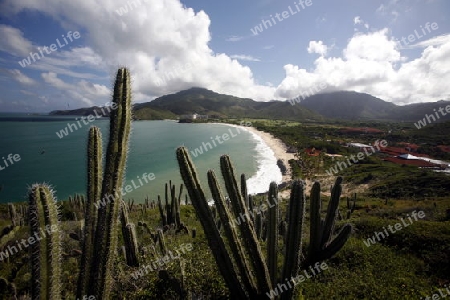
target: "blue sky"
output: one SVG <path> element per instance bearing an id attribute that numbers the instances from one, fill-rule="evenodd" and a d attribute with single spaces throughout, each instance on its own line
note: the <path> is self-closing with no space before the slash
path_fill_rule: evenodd
<path id="1" fill-rule="evenodd" d="M 193 0 L 131 0 L 127 1 L 97 0 L 62 1 L 58 0 L 2 0 L 0 7 L 0 111 L 48 112 L 52 110 L 102 105 L 110 101 L 112 78 L 117 67 L 127 66 L 133 74 L 134 102 L 145 102 L 165 94 L 197 86 L 232 95 L 251 98 L 258 101 L 287 100 L 311 91 L 322 92 L 349 90 L 367 93 L 397 104 L 450 100 L 450 24 L 448 19 L 450 4 L 449 0 L 394 0 L 372 1 L 348 0 L 294 0 L 221 1 Z"/>

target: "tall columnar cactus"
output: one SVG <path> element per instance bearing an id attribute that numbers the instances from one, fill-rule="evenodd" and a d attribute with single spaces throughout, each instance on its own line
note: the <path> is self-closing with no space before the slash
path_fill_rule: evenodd
<path id="1" fill-rule="evenodd" d="M 269 187 L 268 200 L 269 207 L 268 216 L 267 256 L 267 263 L 270 275 L 271 281 L 274 285 L 277 281 L 277 250 L 278 242 L 277 244 L 278 234 L 278 215 L 279 207 L 277 202 L 278 194 L 278 188 L 276 183 L 272 182 Z"/>
<path id="2" fill-rule="evenodd" d="M 232 222 L 233 216 L 221 192 L 213 171 L 208 171 L 208 182 L 216 207 L 219 216 L 224 228 L 222 237 L 219 232 L 215 222 L 214 215 L 208 204 L 207 200 L 198 180 L 195 168 L 185 147 L 179 147 L 176 153 L 181 175 L 198 216 L 215 259 L 233 298 L 263 299 L 267 297 L 267 292 L 279 282 L 283 282 L 299 274 L 301 263 L 301 245 L 305 208 L 304 183 L 300 181 L 295 181 L 292 187 L 287 220 L 288 224 L 285 240 L 285 253 L 281 279 L 277 279 L 277 258 L 276 247 L 278 239 L 277 223 L 278 224 L 277 208 L 268 212 L 267 234 L 268 238 L 267 244 L 268 254 L 267 263 L 263 257 L 253 224 L 249 216 L 248 205 L 244 201 L 244 189 L 239 190 L 234 175 L 234 171 L 228 156 L 224 155 L 219 161 L 227 192 L 231 202 L 234 218 L 241 218 L 240 226 L 236 229 Z M 335 240 L 329 242 L 333 229 L 336 212 L 332 213 L 336 203 L 335 199 L 321 227 L 325 233 L 315 237 L 321 244 L 323 238 L 328 234 L 328 239 L 318 257 L 322 260 L 332 256 L 342 247 L 348 237 L 347 233 L 350 226 L 346 225 L 338 236 L 339 242 Z M 269 206 L 276 205 L 277 192 L 275 183 L 271 183 L 269 195 Z M 336 183 L 332 197 L 339 200 L 340 190 L 339 192 L 340 182 Z M 293 291 L 291 290 L 281 295 L 282 299 L 292 299 Z M 311 218 L 316 217 L 316 213 L 311 213 Z M 312 194 L 311 198 L 317 198 L 317 194 Z M 257 217 L 255 223 L 262 220 Z M 226 245 L 224 237 L 226 238 L 229 250 Z M 339 236 L 345 235 L 345 240 Z"/>
<path id="3" fill-rule="evenodd" d="M 181 228 L 180 208 L 181 202 L 181 197 L 183 190 L 183 184 L 180 185 L 179 195 L 180 196 L 176 197 L 175 187 L 170 180 L 168 185 L 166 182 L 165 189 L 165 205 L 162 204 L 159 194 L 158 197 L 158 206 L 161 218 L 161 222 L 163 226 L 170 225 L 174 224 L 177 229 Z M 170 194 L 170 201 L 169 198 L 169 192 Z"/>
<path id="4" fill-rule="evenodd" d="M 351 200 L 348 196 L 347 199 L 347 212 L 346 219 L 350 219 L 351 214 L 354 212 L 356 204 L 356 198 L 357 196 L 355 192 L 354 194 L 354 196 Z"/>
<path id="5" fill-rule="evenodd" d="M 106 157 L 106 163 L 103 177 L 102 173 L 101 146 L 102 142 L 99 130 L 95 128 L 90 130 L 88 146 L 88 199 L 85 206 L 85 238 L 83 242 L 83 252 L 77 290 L 78 298 L 88 295 L 93 296 L 97 299 L 109 299 L 112 285 L 111 273 L 113 269 L 114 253 L 117 246 L 119 209 L 121 198 L 121 190 L 124 177 L 131 123 L 131 94 L 130 75 L 128 69 L 120 68 L 116 75 L 110 120 L 110 131 Z"/>
<path id="6" fill-rule="evenodd" d="M 158 206 L 161 218 L 162 226 L 166 226 L 167 224 L 167 216 L 165 212 L 165 209 L 162 204 L 160 195 L 158 195 Z"/>
<path id="7" fill-rule="evenodd" d="M 114 253 L 116 249 L 118 236 L 117 232 L 118 228 L 118 217 L 121 198 L 121 191 L 125 174 L 129 137 L 131 126 L 132 111 L 131 98 L 131 78 L 128 70 L 124 68 L 120 68 L 117 73 L 114 87 L 113 104 L 116 108 L 111 111 L 110 118 L 110 132 L 106 155 L 106 162 L 102 184 L 101 200 L 108 199 L 106 205 L 100 205 L 98 212 L 98 218 L 95 235 L 95 239 L 96 243 L 94 249 L 97 257 L 93 262 L 92 274 L 94 282 L 91 286 L 89 295 L 93 295 L 98 299 L 109 299 L 112 285 L 112 278 L 111 273 L 113 269 Z"/>
<path id="8" fill-rule="evenodd" d="M 84 234 L 82 255 L 80 263 L 80 275 L 78 279 L 77 296 L 78 299 L 82 299 L 83 296 L 88 295 L 88 287 L 93 281 L 91 270 L 93 259 L 94 261 L 94 241 L 97 222 L 98 211 L 96 205 L 100 199 L 101 191 L 102 169 L 102 139 L 100 130 L 96 127 L 91 127 L 89 131 L 87 151 L 87 199 L 84 214 Z"/>
<path id="9" fill-rule="evenodd" d="M 13 226 L 17 226 L 18 221 L 17 212 L 16 214 L 16 209 L 13 203 L 8 203 L 8 210 L 11 221 Z"/>
<path id="10" fill-rule="evenodd" d="M 311 189 L 310 210 L 310 246 L 308 256 L 304 264 L 306 266 L 310 265 L 323 260 L 330 258 L 342 248 L 350 236 L 353 227 L 349 224 L 344 225 L 344 226 L 334 239 L 333 238 L 334 229 L 339 203 L 340 197 L 342 190 L 342 177 L 338 177 L 333 187 L 332 186 L 331 197 L 328 206 L 327 213 L 325 219 L 321 218 L 320 184 L 316 181 Z"/>
<path id="11" fill-rule="evenodd" d="M 29 192 L 29 214 L 30 234 L 31 238 L 36 239 L 34 243 L 30 245 L 31 257 L 31 297 L 33 300 L 46 299 L 52 300 L 61 299 L 61 246 L 62 242 L 58 217 L 58 207 L 52 191 L 48 185 L 33 184 Z M 46 234 L 41 229 L 41 224 L 46 226 Z"/>
<path id="12" fill-rule="evenodd" d="M 299 274 L 301 263 L 302 235 L 303 229 L 306 201 L 305 192 L 305 185 L 303 181 L 297 181 L 292 184 L 289 205 L 287 213 L 287 222 L 288 220 L 287 230 L 285 238 L 285 253 L 281 281 L 290 278 Z M 291 299 L 293 294 L 293 290 L 289 288 L 281 297 L 282 300 L 287 299 Z"/>
<path id="13" fill-rule="evenodd" d="M 163 231 L 159 229 L 160 230 L 157 230 L 158 241 L 161 253 L 164 255 L 168 254 L 167 253 L 167 250 L 165 242 L 164 235 Z"/>
<path id="14" fill-rule="evenodd" d="M 123 200 L 121 203 L 121 208 L 120 217 L 122 232 L 123 237 L 125 246 L 125 255 L 128 266 L 135 267 L 139 267 L 138 250 L 137 239 L 135 229 L 135 225 L 129 221 L 128 214 L 128 206 Z"/>
<path id="15" fill-rule="evenodd" d="M 253 222 L 248 221 L 242 223 L 239 229 L 248 248 L 248 254 L 254 270 L 257 275 L 257 283 L 259 292 L 267 291 L 272 289 L 269 272 L 264 260 L 260 246 L 254 229 Z M 231 163 L 229 156 L 223 155 L 220 159 L 220 165 L 226 188 L 232 204 L 232 207 L 236 216 L 246 215 L 248 220 L 250 215 L 250 214 L 244 201 L 244 199 L 239 190 L 234 173 L 234 169 Z"/>
<path id="16" fill-rule="evenodd" d="M 218 268 L 230 290 L 231 295 L 235 298 L 240 299 L 246 299 L 248 295 L 242 281 L 240 281 L 238 275 L 239 273 L 235 267 L 228 252 L 227 252 L 225 244 L 217 228 L 206 198 L 204 192 L 201 187 L 196 174 L 197 172 L 185 147 L 181 147 L 176 150 L 177 158 L 180 168 L 180 172 L 192 203 L 197 212 L 208 242 L 219 268 Z"/>

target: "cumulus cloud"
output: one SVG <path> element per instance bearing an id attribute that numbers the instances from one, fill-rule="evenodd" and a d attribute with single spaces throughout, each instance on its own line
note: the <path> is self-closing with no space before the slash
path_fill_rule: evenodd
<path id="1" fill-rule="evenodd" d="M 310 41 L 307 49 L 308 53 L 316 53 L 322 55 L 326 55 L 328 48 L 326 45 L 324 45 L 322 41 Z"/>
<path id="2" fill-rule="evenodd" d="M 26 10 L 37 10 L 59 21 L 64 30 L 80 31 L 82 38 L 68 48 L 57 51 L 26 68 L 42 72 L 41 80 L 58 91 L 57 98 L 67 97 L 85 104 L 91 103 L 98 104 L 107 102 L 109 89 L 95 81 L 114 73 L 118 66 L 127 66 L 132 72 L 135 101 L 148 101 L 158 96 L 195 86 L 208 88 L 217 92 L 243 97 L 249 97 L 259 101 L 294 98 L 305 90 L 326 84 L 326 91 L 341 90 L 352 90 L 369 93 L 386 100 L 402 103 L 448 99 L 449 93 L 446 86 L 450 75 L 450 40 L 445 36 L 418 43 L 423 49 L 421 56 L 411 61 L 402 55 L 398 41 L 393 40 L 387 29 L 357 34 L 350 38 L 340 55 L 329 57 L 330 48 L 321 41 L 310 41 L 306 52 L 320 54 L 315 60 L 312 70 L 291 64 L 284 65 L 285 77 L 279 85 L 259 84 L 254 78 L 252 70 L 240 61 L 258 61 L 252 55 L 232 55 L 214 52 L 211 48 L 210 17 L 203 11 L 196 11 L 181 4 L 179 0 L 145 1 L 137 8 L 120 15 L 116 11 L 128 3 L 114 3 L 108 0 L 67 2 L 56 0 L 24 1 L 4 0 L 0 5 L 0 11 L 4 14 L 14 15 Z M 25 38 L 20 30 L 8 27 L 2 30 L 9 36 L 8 41 L 0 40 L 0 49 L 14 55 L 27 55 L 34 44 Z M 352 19 L 355 24 L 367 25 L 359 16 Z M 235 36 L 227 39 L 237 41 L 241 37 Z M 384 11 L 385 7 L 380 7 L 379 12 Z M 272 45 L 263 49 L 272 49 Z"/>
<path id="3" fill-rule="evenodd" d="M 438 37 L 426 47 L 419 58 L 409 61 L 400 54 L 400 45 L 389 36 L 387 28 L 376 32 L 365 34 L 356 34 L 350 40 L 342 53 L 342 57 L 319 57 L 315 62 L 315 68 L 309 71 L 294 65 L 288 65 L 284 66 L 286 77 L 277 88 L 276 96 L 284 98 L 294 98 L 308 90 L 313 89 L 322 84 L 328 87 L 322 92 L 337 90 L 353 90 L 359 92 L 368 93 L 382 99 L 400 104 L 419 102 L 435 101 L 445 99 L 450 99 L 450 93 L 447 87 L 450 77 L 450 37 Z"/>
<path id="4" fill-rule="evenodd" d="M 26 9 L 35 9 L 45 13 L 60 21 L 67 30 L 87 32 L 83 35 L 94 54 L 101 58 L 105 71 L 110 74 L 119 66 L 128 66 L 134 76 L 134 85 L 136 92 L 155 97 L 193 86 L 198 86 L 212 89 L 218 92 L 244 97 L 251 97 L 257 100 L 271 100 L 275 88 L 259 85 L 254 81 L 252 70 L 223 53 L 215 53 L 208 45 L 211 40 L 209 28 L 211 21 L 204 11 L 195 12 L 192 8 L 187 8 L 177 0 L 158 1 L 158 2 L 149 1 L 121 16 L 116 12 L 121 6 L 108 0 L 92 1 L 86 0 L 64 3 L 58 0 L 22 1 L 6 0 L 1 8 L 6 13 L 18 13 Z M 185 65 L 194 60 L 198 62 L 195 67 L 187 70 L 167 84 L 158 85 L 157 82 L 163 82 L 167 73 L 181 65 Z M 61 73 L 61 70 L 52 69 L 51 71 Z"/>

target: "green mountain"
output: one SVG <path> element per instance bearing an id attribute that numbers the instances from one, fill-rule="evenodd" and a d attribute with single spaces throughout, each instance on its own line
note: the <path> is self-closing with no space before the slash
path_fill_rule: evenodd
<path id="1" fill-rule="evenodd" d="M 281 119 L 292 120 L 312 120 L 316 121 L 323 120 L 323 117 L 306 108 L 299 106 L 292 106 L 290 103 L 282 101 L 260 102 L 247 98 L 241 98 L 233 96 L 221 94 L 202 88 L 193 88 L 176 93 L 163 96 L 147 103 L 137 104 L 134 110 L 139 111 L 145 108 L 149 108 L 167 110 L 179 115 L 196 113 L 213 117 L 240 118 L 244 117 L 251 118 Z"/>
<path id="2" fill-rule="evenodd" d="M 444 101 L 414 104 L 399 106 L 367 94 L 354 92 L 342 91 L 313 95 L 292 106 L 289 101 L 280 101 L 260 102 L 247 98 L 242 98 L 218 93 L 202 88 L 191 88 L 176 93 L 162 96 L 150 102 L 135 104 L 133 108 L 135 118 L 145 120 L 175 119 L 181 115 L 197 113 L 215 118 L 254 118 L 277 119 L 304 121 L 323 121 L 328 118 L 347 120 L 377 120 L 414 122 L 424 118 L 426 114 L 430 115 L 434 113 L 433 109 L 446 108 L 450 101 Z M 87 115 L 102 112 L 100 106 L 67 111 L 52 111 L 51 115 Z M 450 120 L 450 113 L 445 116 L 440 115 L 439 121 Z"/>
<path id="3" fill-rule="evenodd" d="M 340 91 L 331 93 L 317 94 L 309 97 L 305 99 L 298 104 L 307 108 L 325 117 L 330 118 L 348 120 L 382 120 L 391 121 L 412 122 L 424 118 L 426 114 L 429 115 L 434 113 L 433 109 L 437 110 L 441 107 L 445 109 L 446 105 L 450 105 L 450 101 L 443 101 L 411 104 L 403 106 L 399 106 L 385 101 L 368 94 L 345 91 Z M 443 116 L 439 114 L 440 118 L 438 121 L 450 120 L 450 114 Z"/>
<path id="4" fill-rule="evenodd" d="M 305 99 L 298 104 L 314 111 L 328 118 L 332 118 L 349 120 L 370 119 L 389 119 L 393 111 L 394 111 L 398 108 L 395 104 L 381 100 L 368 94 L 344 91 L 340 91 L 331 93 L 317 94 L 309 97 Z"/>

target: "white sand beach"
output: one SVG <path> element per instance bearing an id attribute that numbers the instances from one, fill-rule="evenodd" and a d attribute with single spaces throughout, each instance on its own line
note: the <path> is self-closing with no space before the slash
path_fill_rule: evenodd
<path id="1" fill-rule="evenodd" d="M 288 161 L 291 159 L 294 159 L 294 153 L 286 153 L 287 147 L 281 140 L 276 138 L 269 133 L 258 130 L 253 127 L 241 127 L 259 136 L 264 142 L 274 153 L 277 160 L 280 159 L 282 160 L 288 169 L 288 174 L 284 175 L 282 181 L 285 182 L 290 180 L 291 178 L 290 170 Z"/>

